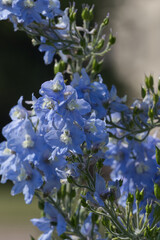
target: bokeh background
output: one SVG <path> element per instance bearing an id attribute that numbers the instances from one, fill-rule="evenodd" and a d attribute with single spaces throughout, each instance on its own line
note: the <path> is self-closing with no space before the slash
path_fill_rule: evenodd
<path id="1" fill-rule="evenodd" d="M 117 41 L 111 52 L 106 55 L 102 73 L 103 79 L 110 89 L 112 84 L 116 85 L 120 97 L 127 93 L 129 105 L 136 97 L 140 97 L 140 88 L 143 84 L 145 75 L 152 74 L 157 82 L 160 72 L 160 49 L 159 45 L 160 41 L 160 0 L 139 0 L 135 1 L 131 0 L 84 0 L 86 1 L 75 0 L 78 11 L 80 13 L 82 3 L 95 4 L 95 20 L 98 24 L 106 15 L 108 11 L 110 14 L 110 23 L 107 30 L 109 35 L 109 29 L 112 29 L 113 33 L 117 36 Z M 33 92 L 38 96 L 38 91 L 42 83 L 53 78 L 53 65 L 45 66 L 43 62 L 43 54 L 39 53 L 37 49 L 33 47 L 30 41 L 24 33 L 20 32 L 14 32 L 11 23 L 0 21 L 0 111 L 1 115 L 0 122 L 0 132 L 5 125 L 10 121 L 9 114 L 11 107 L 15 105 L 20 96 L 24 96 L 24 100 L 30 100 Z M 0 184 L 0 239 L 5 240 L 30 240 L 30 233 L 36 238 L 39 234 L 36 228 L 30 223 L 29 219 L 35 217 L 39 217 L 39 213 L 35 199 L 30 206 L 25 205 L 22 195 L 14 197 L 10 196 L 11 183 L 4 185 Z M 62 9 L 68 5 L 69 1 L 63 0 L 61 1 Z M 1 142 L 3 139 L 2 134 L 0 136 Z"/>

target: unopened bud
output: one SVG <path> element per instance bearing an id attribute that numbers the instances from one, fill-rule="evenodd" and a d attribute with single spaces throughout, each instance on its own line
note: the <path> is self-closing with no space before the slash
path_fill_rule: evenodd
<path id="1" fill-rule="evenodd" d="M 103 39 L 105 38 L 103 38 L 99 40 L 95 48 L 97 50 L 101 50 L 103 48 L 105 40 Z"/>
<path id="2" fill-rule="evenodd" d="M 64 61 L 60 60 L 60 62 L 56 62 L 54 66 L 54 73 L 57 74 L 59 72 L 63 72 L 65 69 L 66 65 Z"/>
<path id="3" fill-rule="evenodd" d="M 132 204 L 133 204 L 134 200 L 134 195 L 130 193 L 129 192 L 127 199 L 127 201 L 125 202 Z"/>
<path id="4" fill-rule="evenodd" d="M 91 21 L 93 18 L 93 6 L 90 10 L 88 6 L 86 6 L 83 10 L 81 16 L 83 20 L 87 21 Z"/>
<path id="5" fill-rule="evenodd" d="M 103 26 L 107 26 L 109 22 L 109 14 L 107 14 L 106 18 L 103 20 L 102 25 Z"/>
<path id="6" fill-rule="evenodd" d="M 156 145 L 156 160 L 157 164 L 159 164 L 160 166 L 160 150 Z"/>
<path id="7" fill-rule="evenodd" d="M 140 202 L 141 201 L 143 200 L 144 196 L 144 190 L 143 188 L 140 192 L 137 188 L 136 193 L 136 200 Z"/>
<path id="8" fill-rule="evenodd" d="M 149 215 L 152 211 L 152 202 L 151 204 L 147 203 L 146 207 L 145 210 L 146 208 L 146 213 Z"/>
<path id="9" fill-rule="evenodd" d="M 158 200 L 159 198 L 160 200 L 160 187 L 156 182 L 154 185 L 154 194 Z"/>

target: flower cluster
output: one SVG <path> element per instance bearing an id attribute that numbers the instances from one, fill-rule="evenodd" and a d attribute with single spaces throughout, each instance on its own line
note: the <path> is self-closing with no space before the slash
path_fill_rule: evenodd
<path id="1" fill-rule="evenodd" d="M 60 8 L 60 4 L 59 0 L 35 0 L 37 1 L 31 0 L 0 0 L 0 20 L 4 20 L 9 19 L 13 24 L 15 30 L 22 30 L 26 32 L 33 40 L 34 45 L 39 44 L 39 52 L 45 52 L 44 58 L 45 64 L 50 64 L 52 61 L 55 53 L 57 49 L 61 50 L 64 46 L 63 42 L 67 37 L 67 32 L 69 28 L 69 21 L 67 9 L 63 12 Z M 48 45 L 49 41 L 53 43 Z M 60 38 L 62 41 L 61 43 Z"/>
<path id="2" fill-rule="evenodd" d="M 17 105 L 12 108 L 10 112 L 11 122 L 4 127 L 2 131 L 5 141 L 0 144 L 0 166 L 1 184 L 9 180 L 13 182 L 12 195 L 23 193 L 26 204 L 31 204 L 34 194 L 38 197 L 39 207 L 43 212 L 43 216 L 39 219 L 31 219 L 32 223 L 43 232 L 38 240 L 50 240 L 58 238 L 67 239 L 97 240 L 118 239 L 159 239 L 158 226 L 159 217 L 152 209 L 152 204 L 159 208 L 160 190 L 160 174 L 158 168 L 160 161 L 160 140 L 156 137 L 149 134 L 152 129 L 160 126 L 159 108 L 160 104 L 160 83 L 156 94 L 153 85 L 153 76 L 146 77 L 145 81 L 146 87 L 142 89 L 142 100 L 137 100 L 130 106 L 126 106 L 126 97 L 121 98 L 117 96 L 117 91 L 115 85 L 109 90 L 103 82 L 102 77 L 98 74 L 102 63 L 99 59 L 109 50 L 111 45 L 116 41 L 111 33 L 108 42 L 104 48 L 104 37 L 102 31 L 109 21 L 109 14 L 103 21 L 98 30 L 97 26 L 90 30 L 90 23 L 93 17 L 93 8 L 85 5 L 81 15 L 83 22 L 83 27 L 76 27 L 76 12 L 74 4 L 69 9 L 61 10 L 59 0 L 0 0 L 0 20 L 9 19 L 13 24 L 15 30 L 23 30 L 31 37 L 34 45 L 39 45 L 40 52 L 45 52 L 44 59 L 46 64 L 51 63 L 56 52 L 61 58 L 60 62 L 55 61 L 54 69 L 55 75 L 53 79 L 43 83 L 39 91 L 40 96 L 36 98 L 33 93 L 31 101 L 27 101 L 24 108 L 23 97 L 19 99 Z M 145 218 L 139 216 L 143 211 Z M 137 199 L 134 203 L 134 194 Z"/>

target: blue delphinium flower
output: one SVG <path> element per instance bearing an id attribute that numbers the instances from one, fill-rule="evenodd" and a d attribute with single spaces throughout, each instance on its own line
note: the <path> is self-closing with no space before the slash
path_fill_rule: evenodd
<path id="1" fill-rule="evenodd" d="M 62 14 L 62 10 L 60 10 L 60 1 L 58 0 L 37 0 L 36 8 L 38 11 L 39 12 L 44 16 L 49 17 L 47 18 L 53 19 L 55 15 L 56 16 L 60 14 Z"/>
<path id="2" fill-rule="evenodd" d="M 86 139 L 87 147 L 90 148 L 92 146 L 94 148 L 98 147 L 100 150 L 100 144 L 102 147 L 102 143 L 104 143 L 104 145 L 107 145 L 108 141 L 108 135 L 106 127 L 105 121 L 101 120 L 102 119 L 97 119 L 95 113 L 91 114 L 90 118 L 88 118 L 85 122 L 84 130 L 86 135 Z"/>
<path id="3" fill-rule="evenodd" d="M 12 187 L 11 194 L 13 195 L 20 194 L 22 191 L 25 197 L 25 201 L 27 204 L 31 203 L 32 199 L 34 195 L 35 189 L 39 189 L 42 186 L 43 182 L 41 174 L 35 169 L 33 169 L 29 163 L 25 162 L 22 164 L 17 165 L 17 167 L 14 178 L 13 175 L 11 179 L 14 183 L 14 186 Z"/>
<path id="4" fill-rule="evenodd" d="M 81 228 L 81 233 L 85 236 L 90 236 L 93 225 L 92 224 L 92 213 L 89 213 L 88 217 L 86 218 Z"/>
<path id="5" fill-rule="evenodd" d="M 45 232 L 37 239 L 40 240 L 51 240 L 52 238 L 52 234 L 56 226 L 57 232 L 59 236 L 65 232 L 66 228 L 66 222 L 63 216 L 59 213 L 57 209 L 50 204 L 46 202 L 45 205 L 44 209 L 45 217 L 38 219 L 31 219 L 32 224 L 38 227 L 40 231 Z"/>
<path id="6" fill-rule="evenodd" d="M 85 135 L 83 130 L 78 126 L 71 123 L 67 121 L 65 125 L 62 129 L 54 129 L 54 128 L 47 133 L 46 132 L 45 139 L 46 141 L 52 148 L 57 150 L 57 154 L 61 155 L 62 154 L 66 153 L 68 151 L 73 151 L 73 152 L 78 154 L 82 154 L 81 145 L 85 140 Z"/>
<path id="7" fill-rule="evenodd" d="M 75 73 L 72 81 L 71 84 L 77 91 L 78 95 L 78 97 L 84 99 L 88 102 L 89 102 L 93 110 L 95 110 L 98 119 L 99 118 L 104 118 L 106 114 L 106 111 L 103 105 L 108 99 L 109 95 L 109 92 L 106 86 L 102 83 L 102 79 L 99 75 L 99 80 L 97 81 L 91 82 L 91 81 L 88 75 L 85 70 L 83 68 L 81 72 L 82 74 L 81 78 L 78 73 Z"/>
<path id="8" fill-rule="evenodd" d="M 67 86 L 65 85 L 63 75 L 61 73 L 57 73 L 54 79 L 49 81 L 44 82 L 41 86 L 41 87 L 40 91 L 39 91 L 42 96 L 45 95 L 46 95 L 54 100 L 58 102 L 63 100 L 65 99 L 64 94 L 64 93 L 66 90 Z"/>
<path id="9" fill-rule="evenodd" d="M 122 196 L 119 202 L 120 204 L 124 205 L 127 198 L 129 192 L 134 193 L 136 189 L 140 190 L 144 189 L 145 197 L 145 205 L 147 198 L 151 199 L 151 193 L 153 193 L 154 179 L 157 174 L 158 163 L 156 163 L 155 152 L 155 146 L 160 141 L 154 137 L 150 136 L 143 142 L 138 142 L 133 140 L 123 141 L 118 141 L 118 144 L 112 143 L 108 144 L 108 158 L 104 162 L 107 166 L 107 161 L 112 168 L 111 177 L 114 181 L 118 177 L 123 178 L 123 183 L 121 188 Z"/>
<path id="10" fill-rule="evenodd" d="M 20 15 L 20 11 L 19 8 L 14 7 L 15 0 L 0 0 L 0 20 L 5 20 L 9 18 L 11 19 L 11 16 L 18 16 Z"/>
<path id="11" fill-rule="evenodd" d="M 45 64 L 51 64 L 53 60 L 53 58 L 56 52 L 56 48 L 54 46 L 50 45 L 49 46 L 46 42 L 46 38 L 45 37 L 41 37 L 41 39 L 40 37 L 41 43 L 38 49 L 39 49 L 40 52 L 45 52 L 43 59 L 44 59 Z M 60 43 L 55 44 L 55 45 L 57 48 L 63 45 Z M 57 37 L 56 36 L 54 33 L 53 39 Z"/>
<path id="12" fill-rule="evenodd" d="M 26 26 L 34 21 L 38 22 L 37 23 L 41 22 L 41 17 L 39 13 L 37 12 L 36 7 L 37 2 L 33 0 L 14 0 L 13 7 L 19 9 L 20 14 L 21 13 L 17 18 L 18 23 L 22 23 L 25 27 Z"/>

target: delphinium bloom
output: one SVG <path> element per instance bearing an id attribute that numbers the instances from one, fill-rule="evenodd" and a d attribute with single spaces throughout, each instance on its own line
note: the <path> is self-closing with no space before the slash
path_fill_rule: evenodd
<path id="1" fill-rule="evenodd" d="M 0 153 L 1 157 L 1 165 L 0 172 L 2 175 L 2 182 L 5 182 L 9 179 L 15 184 L 12 191 L 12 194 L 16 194 L 22 192 L 24 193 L 26 203 L 30 203 L 36 189 L 40 190 L 46 194 L 50 194 L 55 188 L 59 189 L 60 185 L 60 176 L 58 171 L 66 171 L 69 169 L 71 174 L 75 177 L 75 173 L 78 172 L 78 163 L 67 163 L 66 159 L 73 154 L 83 156 L 84 146 L 87 146 L 88 150 L 93 151 L 92 156 L 92 161 L 95 162 L 101 157 L 95 153 L 95 158 L 94 155 L 95 148 L 98 148 L 105 153 L 108 140 L 108 135 L 106 129 L 105 121 L 97 118 L 97 115 L 88 102 L 78 96 L 77 90 L 70 85 L 65 84 L 62 74 L 58 73 L 53 80 L 47 81 L 41 85 L 40 92 L 41 96 L 37 99 L 33 94 L 32 101 L 27 103 L 31 104 L 31 109 L 27 110 L 22 104 L 23 98 L 20 98 L 17 105 L 11 109 L 10 114 L 12 121 L 3 128 L 3 134 L 6 139 L 1 145 L 1 149 Z M 104 85 L 100 83 L 97 85 L 105 92 L 106 89 L 103 90 Z"/>
<path id="2" fill-rule="evenodd" d="M 154 182 L 156 177 L 158 177 L 157 172 L 158 174 L 158 165 L 156 161 L 155 150 L 155 146 L 159 143 L 159 139 L 154 137 L 150 136 L 143 142 L 138 142 L 134 140 L 128 140 L 118 141 L 116 145 L 113 141 L 108 144 L 108 153 L 106 154 L 107 158 L 103 163 L 107 165 L 111 160 L 112 173 L 111 171 L 111 178 L 114 180 L 119 177 L 123 179 L 123 184 L 121 188 L 122 196 L 119 203 L 125 206 L 125 202 L 130 191 L 133 195 L 137 189 L 141 190 L 144 189 L 145 198 L 143 203 L 147 204 L 147 199 L 151 200 L 155 199 L 154 193 Z"/>
<path id="3" fill-rule="evenodd" d="M 59 213 L 55 207 L 54 207 L 49 203 L 45 203 L 44 211 L 45 217 L 38 219 L 32 219 L 31 221 L 34 225 L 38 227 L 40 231 L 45 232 L 37 239 L 40 240 L 51 240 L 52 238 L 52 234 L 55 228 L 56 227 L 58 234 L 59 235 L 60 235 L 65 232 L 66 228 L 66 223 L 64 217 Z"/>
<path id="4" fill-rule="evenodd" d="M 44 62 L 49 65 L 53 60 L 55 53 L 59 51 L 62 54 L 61 48 L 62 50 L 65 45 L 64 41 L 70 36 L 68 34 L 70 22 L 69 23 L 68 11 L 67 9 L 63 11 L 60 8 L 60 1 L 58 0 L 0 0 L 0 20 L 4 20 L 9 19 L 13 24 L 15 30 L 22 30 L 26 32 L 32 39 L 33 44 L 39 45 L 39 52 L 45 52 L 44 57 Z"/>

